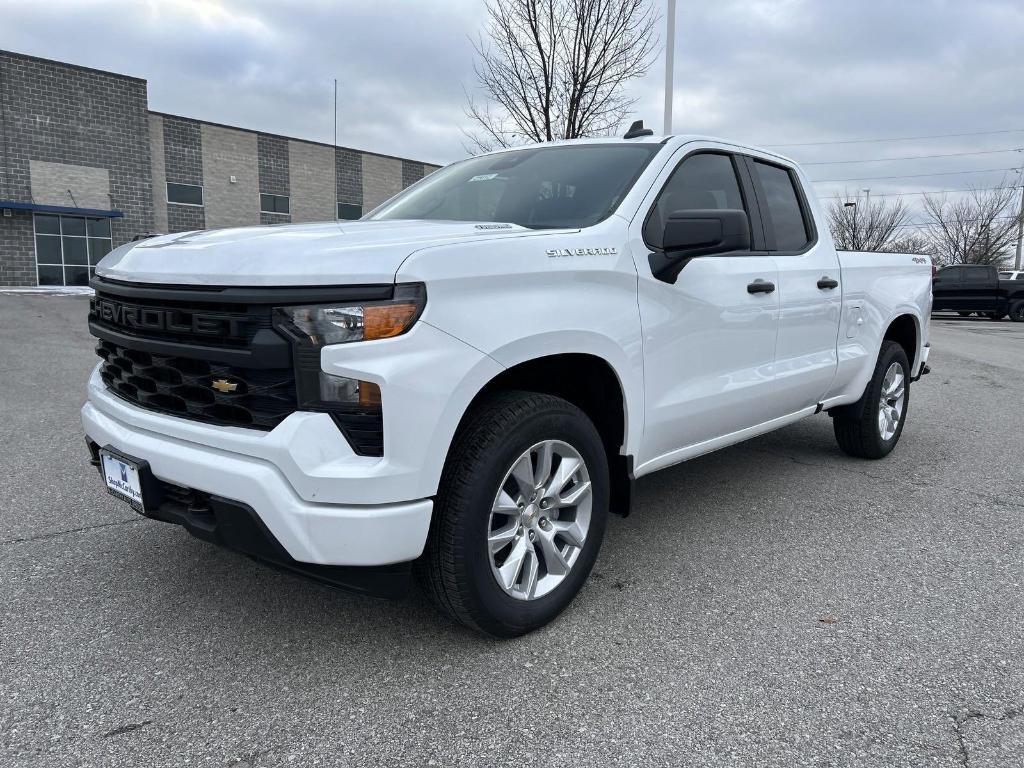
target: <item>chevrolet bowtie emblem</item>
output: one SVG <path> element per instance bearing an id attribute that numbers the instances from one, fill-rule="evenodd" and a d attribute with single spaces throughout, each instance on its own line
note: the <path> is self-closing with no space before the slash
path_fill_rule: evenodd
<path id="1" fill-rule="evenodd" d="M 217 379 L 212 382 L 211 385 L 214 389 L 224 393 L 233 392 L 237 390 L 239 384 L 223 379 Z"/>

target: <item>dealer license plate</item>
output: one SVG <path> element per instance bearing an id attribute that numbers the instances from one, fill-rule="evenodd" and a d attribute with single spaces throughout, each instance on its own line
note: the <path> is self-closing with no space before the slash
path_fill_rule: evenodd
<path id="1" fill-rule="evenodd" d="M 112 454 L 104 449 L 100 449 L 101 464 L 105 484 L 109 493 L 119 499 L 127 502 L 138 512 L 142 513 L 144 509 L 142 486 L 139 466 L 133 462 Z"/>

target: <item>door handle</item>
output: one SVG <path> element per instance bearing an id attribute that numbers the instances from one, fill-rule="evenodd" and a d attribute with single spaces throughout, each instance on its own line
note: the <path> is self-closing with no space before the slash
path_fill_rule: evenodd
<path id="1" fill-rule="evenodd" d="M 839 286 L 839 282 L 836 280 L 825 276 L 817 281 L 817 288 L 825 290 L 825 289 L 829 290 L 837 288 Z"/>
<path id="2" fill-rule="evenodd" d="M 752 294 L 761 293 L 771 293 L 775 291 L 775 283 L 758 278 L 754 281 L 748 284 L 747 289 L 748 293 Z"/>

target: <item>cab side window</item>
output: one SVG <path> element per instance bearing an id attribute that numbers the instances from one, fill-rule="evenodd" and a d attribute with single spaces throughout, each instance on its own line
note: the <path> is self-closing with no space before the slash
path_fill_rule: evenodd
<path id="1" fill-rule="evenodd" d="M 782 167 L 758 161 L 754 161 L 754 167 L 764 193 L 767 215 L 775 235 L 775 251 L 801 251 L 809 244 L 811 237 L 796 188 L 796 182 L 791 171 Z"/>
<path id="2" fill-rule="evenodd" d="M 688 157 L 677 167 L 663 188 L 644 225 L 644 240 L 651 248 L 662 249 L 665 226 L 671 214 L 684 210 L 706 209 L 725 210 L 745 210 L 743 199 L 732 158 L 725 154 L 702 152 Z"/>

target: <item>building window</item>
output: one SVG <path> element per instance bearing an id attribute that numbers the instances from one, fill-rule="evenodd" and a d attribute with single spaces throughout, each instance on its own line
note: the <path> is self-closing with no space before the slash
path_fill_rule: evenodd
<path id="1" fill-rule="evenodd" d="M 34 219 L 38 285 L 85 286 L 93 275 L 95 266 L 112 248 L 110 220 L 105 218 L 92 218 L 46 214 L 35 214 Z"/>
<path id="2" fill-rule="evenodd" d="M 260 212 L 269 213 L 286 214 L 290 213 L 290 199 L 288 196 L 260 193 Z"/>
<path id="3" fill-rule="evenodd" d="M 167 202 L 171 203 L 184 205 L 203 206 L 203 186 L 186 184 L 167 182 Z"/>
<path id="4" fill-rule="evenodd" d="M 337 205 L 337 219 L 353 220 L 360 219 L 362 215 L 362 207 L 361 205 L 338 202 Z"/>

